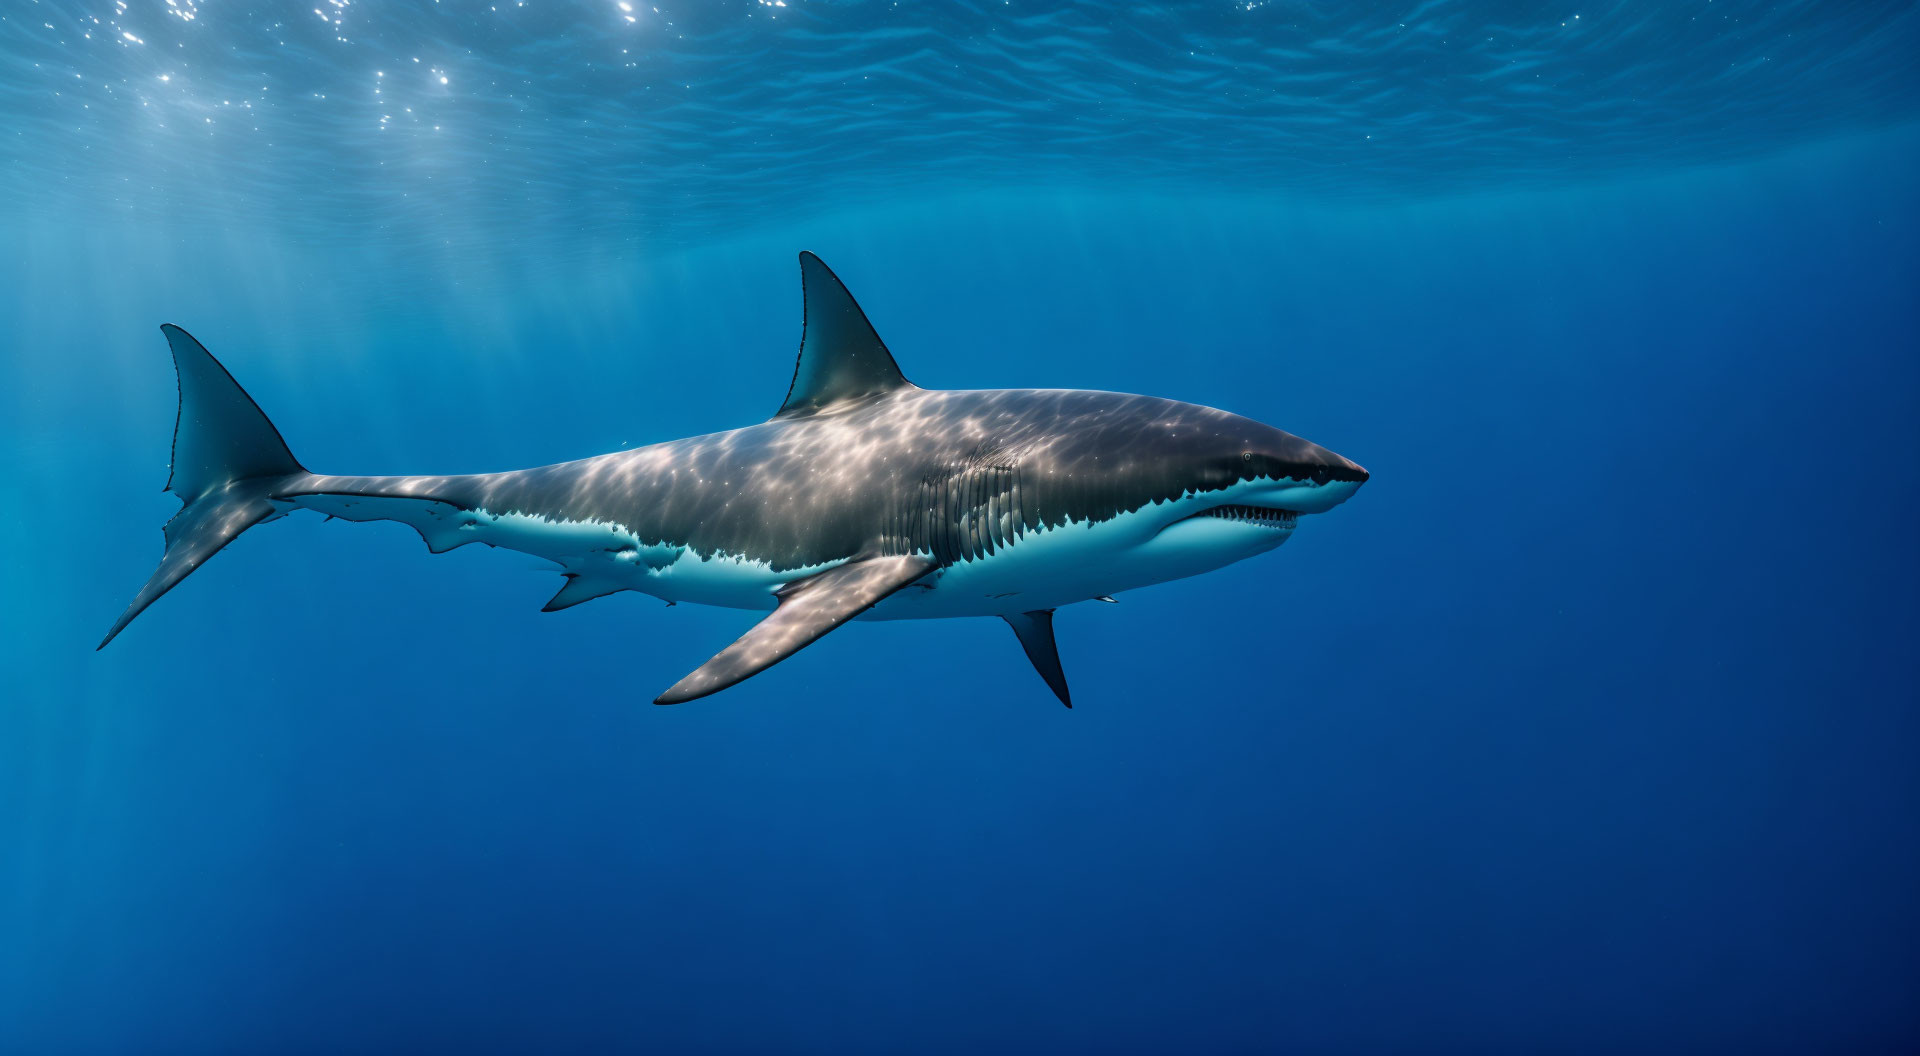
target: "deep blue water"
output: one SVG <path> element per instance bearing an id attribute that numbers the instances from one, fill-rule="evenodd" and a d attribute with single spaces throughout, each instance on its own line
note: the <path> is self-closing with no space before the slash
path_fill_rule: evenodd
<path id="1" fill-rule="evenodd" d="M 222 2 L 20 3 L 0 11 L 0 276 L 9 328 L 0 371 L 0 1052 L 530 1051 L 1909 1051 L 1920 1044 L 1920 561 L 1920 18 L 1910 4 L 1417 5 L 978 6 L 633 4 L 550 2 L 246 9 Z M 309 467 L 340 473 L 467 472 L 539 464 L 759 421 L 785 394 L 801 319 L 795 252 L 818 251 L 846 280 L 915 382 L 935 387 L 1063 386 L 1154 393 L 1251 414 L 1365 463 L 1373 482 L 1270 556 L 1058 615 L 1076 709 L 1059 708 L 996 620 L 855 624 L 726 694 L 668 709 L 645 703 L 753 619 L 626 594 L 541 615 L 559 579 L 530 558 L 470 548 L 430 558 L 410 529 L 296 517 L 251 531 L 97 654 L 92 647 L 159 559 L 175 389 L 159 322 L 188 327 L 250 388 Z"/>

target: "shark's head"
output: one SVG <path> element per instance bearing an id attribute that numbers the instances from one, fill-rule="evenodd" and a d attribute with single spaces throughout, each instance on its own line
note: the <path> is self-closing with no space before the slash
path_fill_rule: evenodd
<path id="1" fill-rule="evenodd" d="M 1154 582 L 1198 574 L 1271 550 L 1289 539 L 1303 516 L 1323 513 L 1351 498 L 1370 477 L 1357 463 L 1305 439 L 1245 417 L 1198 405 L 1129 396 L 1082 421 L 1077 429 L 1076 488 L 1081 495 L 1113 496 L 1113 506 L 1133 511 L 1117 521 L 1104 555 L 1087 554 L 1087 559 L 1112 563 L 1123 580 Z"/>
<path id="2" fill-rule="evenodd" d="M 1188 486 L 1178 499 L 1159 505 L 1131 556 L 1156 568 L 1156 574 L 1181 577 L 1215 569 L 1273 549 L 1290 539 L 1301 517 L 1326 512 L 1353 496 L 1370 477 L 1366 469 L 1337 453 L 1282 430 L 1249 419 L 1206 408 L 1191 407 L 1178 417 L 1194 435 L 1163 457 L 1177 459 Z"/>

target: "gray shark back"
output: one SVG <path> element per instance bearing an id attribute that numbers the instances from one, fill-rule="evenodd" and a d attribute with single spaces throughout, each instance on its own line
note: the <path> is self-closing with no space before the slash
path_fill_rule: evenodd
<path id="1" fill-rule="evenodd" d="M 1317 446 L 1238 415 L 1151 397 L 1082 390 L 937 391 L 913 388 L 869 396 L 735 430 L 572 462 L 502 473 L 440 477 L 312 477 L 277 498 L 319 493 L 433 499 L 458 507 L 562 521 L 617 524 L 646 542 L 683 546 L 703 556 L 734 555 L 786 571 L 867 554 L 929 554 L 942 564 L 987 556 L 1029 534 L 1073 522 L 1099 522 L 1207 487 L 1222 488 L 1256 478 L 1359 479 L 1357 470 L 1327 461 Z M 1210 468 L 1196 477 L 1196 462 Z"/>

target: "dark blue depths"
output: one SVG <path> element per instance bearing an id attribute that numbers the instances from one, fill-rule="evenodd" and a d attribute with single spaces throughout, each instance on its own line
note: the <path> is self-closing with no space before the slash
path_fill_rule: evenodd
<path id="1" fill-rule="evenodd" d="M 1169 177 L 1114 186 L 1043 180 L 769 211 L 692 238 L 481 239 L 505 220 L 446 221 L 453 250 L 399 234 L 315 242 L 269 226 L 24 207 L 6 216 L 10 332 L 1 364 L 0 584 L 0 1048 L 9 1051 L 1346 1051 L 1891 1050 L 1920 1039 L 1920 848 L 1914 529 L 1919 520 L 1920 137 L 1897 128 L 1721 158 L 1643 159 L 1599 175 L 1535 174 L 1526 186 L 1322 197 Z M 754 616 L 620 595 L 549 615 L 537 611 L 560 581 L 528 558 L 470 548 L 431 558 L 407 528 L 294 518 L 251 531 L 97 655 L 91 648 L 159 556 L 173 385 L 158 322 L 186 325 L 237 373 L 312 469 L 342 473 L 469 472 L 538 464 L 749 423 L 778 407 L 799 333 L 798 249 L 820 252 L 858 296 L 910 378 L 927 387 L 1070 386 L 1150 393 L 1232 409 L 1313 439 L 1369 467 L 1372 483 L 1272 554 L 1212 575 L 1061 611 L 1056 624 L 1077 708 L 1060 709 L 998 620 L 855 624 L 726 694 L 668 709 L 644 702 L 736 635 Z"/>

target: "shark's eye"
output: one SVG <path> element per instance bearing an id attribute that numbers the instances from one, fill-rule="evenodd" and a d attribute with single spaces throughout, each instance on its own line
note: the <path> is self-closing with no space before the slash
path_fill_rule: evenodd
<path id="1" fill-rule="evenodd" d="M 1253 452 L 1249 451 L 1243 451 L 1241 455 L 1243 461 L 1250 461 L 1253 457 Z"/>

